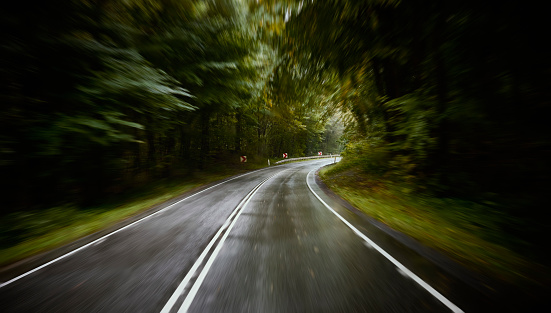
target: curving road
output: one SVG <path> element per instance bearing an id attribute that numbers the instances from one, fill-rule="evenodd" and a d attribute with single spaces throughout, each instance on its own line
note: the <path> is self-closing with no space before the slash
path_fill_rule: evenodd
<path id="1" fill-rule="evenodd" d="M 130 222 L 121 228 L 78 242 L 55 255 L 44 256 L 33 264 L 12 269 L 10 278 L 4 272 L 0 292 L 1 312 L 462 312 L 486 311 L 493 305 L 482 293 L 471 286 L 448 266 L 445 259 L 435 257 L 395 235 L 350 209 L 341 201 L 329 195 L 315 182 L 315 170 L 331 162 L 332 158 L 276 166 L 234 177 L 180 198 Z"/>

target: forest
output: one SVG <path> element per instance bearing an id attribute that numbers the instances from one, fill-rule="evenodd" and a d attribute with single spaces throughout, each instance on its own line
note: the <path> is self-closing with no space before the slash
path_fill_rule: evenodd
<path id="1" fill-rule="evenodd" d="M 550 60 L 545 38 L 549 28 L 540 4 L 516 1 L 330 0 L 322 1 L 290 0 L 54 0 L 34 3 L 13 2 L 1 4 L 1 35 L 0 193 L 3 197 L 2 214 L 74 202 L 82 207 L 161 178 L 183 176 L 221 164 L 228 167 L 239 162 L 239 155 L 247 155 L 250 162 L 266 163 L 267 158 L 281 158 L 281 153 L 297 156 L 340 152 L 352 166 L 385 180 L 407 184 L 415 192 L 495 203 L 504 213 L 529 223 L 517 235 L 530 240 L 542 240 L 547 224 L 551 150 Z"/>
<path id="2" fill-rule="evenodd" d="M 308 91 L 303 79 L 303 89 L 299 89 L 283 61 L 275 41 L 282 35 L 284 21 L 276 9 L 256 2 L 232 1 L 186 1 L 172 0 L 150 1 L 48 1 L 30 6 L 23 4 L 2 6 L 2 81 L 1 148 L 2 193 L 6 198 L 4 212 L 50 205 L 65 201 L 87 205 L 106 194 L 117 193 L 163 177 L 187 175 L 196 168 L 204 169 L 216 162 L 239 162 L 239 155 L 247 155 L 249 160 L 266 163 L 268 157 L 281 156 L 284 152 L 292 156 L 312 155 L 320 149 L 337 151 L 338 126 L 327 108 L 319 105 L 323 95 Z M 286 94 L 286 99 L 277 97 Z"/>

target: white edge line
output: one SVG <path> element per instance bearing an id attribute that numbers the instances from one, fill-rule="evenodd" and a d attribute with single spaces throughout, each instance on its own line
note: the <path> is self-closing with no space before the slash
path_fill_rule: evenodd
<path id="1" fill-rule="evenodd" d="M 315 169 L 307 174 L 306 182 L 310 190 L 322 204 L 338 217 L 338 218 L 352 230 L 361 238 L 365 241 L 375 249 L 392 263 L 406 275 L 412 279 L 436 298 L 453 312 L 459 313 L 463 311 L 453 303 L 446 298 L 427 283 L 415 274 L 408 269 L 384 250 L 376 244 L 370 239 L 357 229 L 333 209 L 315 192 L 313 190 L 309 182 L 309 178 Z"/>
<path id="2" fill-rule="evenodd" d="M 209 270 L 221 249 L 224 243 L 230 232 L 236 223 L 239 217 L 249 202 L 260 188 L 269 180 L 275 176 L 286 170 L 284 170 L 276 173 L 268 178 L 259 185 L 252 192 L 240 209 L 239 213 L 237 215 L 228 228 L 226 232 L 208 260 L 200 274 L 187 295 L 182 305 L 178 311 L 178 313 L 186 313 L 193 301 L 201 285 Z"/>
<path id="3" fill-rule="evenodd" d="M 98 243 L 113 235 L 142 221 L 160 213 L 186 200 L 203 192 L 235 179 L 263 170 L 268 168 L 264 168 L 257 170 L 240 175 L 224 181 L 215 185 L 200 191 L 174 203 L 162 209 L 144 217 L 132 223 L 118 229 L 91 242 L 87 244 L 73 250 L 44 264 L 41 265 L 18 276 L 0 284 L 0 288 L 4 287 L 20 279 L 25 277 L 50 265 L 73 254 L 90 246 Z"/>

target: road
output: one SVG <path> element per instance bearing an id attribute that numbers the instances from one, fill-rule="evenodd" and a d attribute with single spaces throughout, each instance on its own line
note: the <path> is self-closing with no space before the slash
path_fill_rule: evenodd
<path id="1" fill-rule="evenodd" d="M 3 312 L 460 312 L 483 311 L 492 304 L 466 283 L 433 259 L 429 261 L 421 250 L 410 247 L 351 210 L 325 192 L 315 181 L 315 170 L 331 162 L 331 158 L 271 167 L 237 176 L 183 197 L 114 231 L 71 247 L 59 255 L 35 262 L 36 266 L 26 268 L 5 279 L 0 288 L 0 301 Z"/>

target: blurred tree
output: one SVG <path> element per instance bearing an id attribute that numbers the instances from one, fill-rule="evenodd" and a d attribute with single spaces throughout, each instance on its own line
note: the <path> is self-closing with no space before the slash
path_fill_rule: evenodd
<path id="1" fill-rule="evenodd" d="M 158 0 L 72 0 L 2 6 L 1 87 L 2 106 L 0 144 L 1 191 L 14 201 L 6 206 L 7 210 L 52 204 L 59 201 L 71 201 L 89 204 L 101 199 L 101 194 L 114 193 L 159 178 L 192 172 L 197 167 L 206 168 L 213 162 L 240 154 L 249 154 L 251 159 L 280 155 L 282 150 L 299 156 L 318 149 L 324 126 L 316 121 L 321 115 L 310 109 L 316 100 L 298 87 L 291 93 L 292 80 L 277 80 L 277 67 L 281 60 L 276 49 L 284 28 L 285 5 L 233 0 L 194 1 Z M 274 79 L 286 85 L 277 92 L 272 91 Z"/>
<path id="2" fill-rule="evenodd" d="M 516 1 L 503 1 L 498 6 L 469 1 L 428 2 L 422 1 L 336 1 L 292 2 L 294 7 L 289 16 L 281 46 L 290 66 L 304 68 L 311 76 L 338 75 L 338 100 L 331 102 L 354 115 L 358 141 L 387 149 L 388 174 L 407 175 L 418 178 L 418 186 L 429 186 L 442 192 L 471 195 L 480 191 L 509 192 L 527 189 L 522 175 L 529 175 L 531 188 L 541 189 L 540 183 L 551 169 L 544 160 L 549 151 L 548 125 L 538 113 L 549 112 L 548 89 L 543 82 L 550 68 L 548 58 L 544 56 L 542 44 L 536 34 L 544 29 L 543 20 L 535 7 L 527 8 Z"/>
<path id="3" fill-rule="evenodd" d="M 151 66 L 132 46 L 132 37 L 136 30 L 111 18 L 111 1 L 91 2 L 72 1 L 60 3 L 54 1 L 22 7 L 17 5 L 2 8 L 3 37 L 2 54 L 5 61 L 1 67 L 3 108 L 2 121 L 2 170 L 15 179 L 10 181 L 3 180 L 3 191 L 19 195 L 14 200 L 40 204 L 62 199 L 71 194 L 86 202 L 92 201 L 117 179 L 118 173 L 124 166 L 123 143 L 139 142 L 136 132 L 145 127 L 140 123 L 148 116 L 174 111 L 190 111 L 193 107 L 182 100 L 190 96 L 174 79 L 162 71 Z"/>

